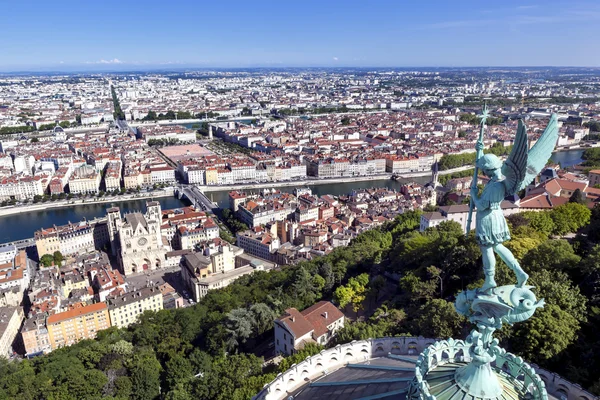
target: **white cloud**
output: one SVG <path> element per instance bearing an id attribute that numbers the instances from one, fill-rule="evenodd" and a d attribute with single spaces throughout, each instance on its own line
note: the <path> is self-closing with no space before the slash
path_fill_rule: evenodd
<path id="1" fill-rule="evenodd" d="M 106 60 L 102 59 L 98 61 L 88 61 L 84 63 L 88 64 L 121 64 L 124 62 L 116 58 L 115 58 L 111 60 Z"/>
<path id="2" fill-rule="evenodd" d="M 333 58 L 334 61 L 338 61 L 339 60 L 338 57 L 333 57 Z"/>

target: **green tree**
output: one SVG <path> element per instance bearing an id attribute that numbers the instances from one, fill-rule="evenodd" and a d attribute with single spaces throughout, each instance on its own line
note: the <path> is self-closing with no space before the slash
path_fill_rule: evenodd
<path id="1" fill-rule="evenodd" d="M 315 302 L 316 294 L 316 289 L 312 277 L 305 266 L 300 266 L 296 271 L 294 280 L 292 286 L 292 291 L 295 297 L 299 300 L 302 307 L 309 305 Z"/>
<path id="2" fill-rule="evenodd" d="M 576 203 L 586 205 L 587 201 L 585 196 L 582 191 L 578 188 L 577 188 L 570 197 L 569 202 L 574 203 Z"/>
<path id="3" fill-rule="evenodd" d="M 333 288 L 335 284 L 335 277 L 333 273 L 333 268 L 330 262 L 323 262 L 319 267 L 319 275 L 324 278 L 325 282 L 322 289 L 324 294 L 330 293 Z"/>
<path id="4" fill-rule="evenodd" d="M 552 218 L 551 212 L 544 211 L 540 212 L 535 212 L 534 211 L 521 213 L 515 215 L 523 215 L 528 222 L 530 227 L 537 231 L 542 233 L 547 236 L 551 235 L 555 228 L 554 220 Z"/>
<path id="5" fill-rule="evenodd" d="M 458 314 L 454 308 L 454 304 L 441 299 L 432 299 L 422 306 L 417 313 L 418 316 L 413 320 L 411 332 L 425 337 L 440 338 L 461 337 L 463 327 L 466 321 L 463 317 Z"/>
<path id="6" fill-rule="evenodd" d="M 179 353 L 170 358 L 167 362 L 165 366 L 165 379 L 167 391 L 175 389 L 179 383 L 182 383 L 193 378 L 193 374 L 192 365 L 189 360 Z"/>
<path id="7" fill-rule="evenodd" d="M 553 234 L 560 236 L 564 235 L 570 232 L 576 232 L 576 231 L 590 222 L 591 211 L 587 206 L 576 203 L 567 203 L 552 210 L 551 214 L 555 227 Z"/>
<path id="8" fill-rule="evenodd" d="M 132 386 L 131 392 L 131 399 L 136 400 L 156 399 L 159 395 L 160 389 L 160 380 L 161 366 L 154 353 L 150 351 L 145 351 L 135 355 L 132 365 L 130 369 Z"/>
<path id="9" fill-rule="evenodd" d="M 577 267 L 581 259 L 574 251 L 571 245 L 565 240 L 548 240 L 543 243 L 533 248 L 523 257 L 522 262 L 523 267 L 528 271 L 541 271 L 545 270 L 552 271 L 570 271 Z"/>
<path id="10" fill-rule="evenodd" d="M 229 352 L 237 351 L 240 345 L 246 342 L 246 341 L 251 335 L 253 330 L 252 321 L 249 314 L 245 308 L 240 308 L 232 310 L 228 313 L 225 319 L 225 329 L 227 333 L 226 346 Z"/>
<path id="11" fill-rule="evenodd" d="M 54 262 L 54 258 L 53 255 L 48 254 L 44 254 L 40 259 L 40 263 L 45 267 L 49 267 L 52 266 Z"/>
<path id="12" fill-rule="evenodd" d="M 277 316 L 273 311 L 267 304 L 263 303 L 256 303 L 251 306 L 249 311 L 252 317 L 253 327 L 257 335 L 261 335 L 262 334 L 273 327 L 273 321 Z"/>
<path id="13" fill-rule="evenodd" d="M 542 269 L 532 273 L 528 282 L 535 287 L 537 298 L 543 298 L 547 304 L 552 304 L 556 305 L 562 310 L 573 316 L 580 322 L 585 322 L 587 313 L 586 308 L 587 298 L 581 294 L 579 287 L 575 286 L 566 273 L 556 270 Z"/>
<path id="14" fill-rule="evenodd" d="M 56 265 L 61 265 L 64 259 L 64 258 L 61 252 L 59 251 L 55 251 L 53 254 L 53 259 Z"/>
<path id="15" fill-rule="evenodd" d="M 530 362 L 539 363 L 544 363 L 564 350 L 573 343 L 576 338 L 580 325 L 575 316 L 572 315 L 555 304 L 547 304 L 541 309 L 537 309 L 533 317 L 525 321 L 515 325 L 514 332 L 509 342 L 514 352 Z"/>
<path id="16" fill-rule="evenodd" d="M 339 286 L 335 291 L 333 296 L 334 302 L 338 304 L 340 308 L 344 308 L 351 303 L 354 296 L 354 292 L 352 288 L 344 286 Z"/>

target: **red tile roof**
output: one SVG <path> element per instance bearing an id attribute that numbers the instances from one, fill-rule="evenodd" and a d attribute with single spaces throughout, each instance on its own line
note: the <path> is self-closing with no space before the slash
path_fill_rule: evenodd
<path id="1" fill-rule="evenodd" d="M 92 313 L 108 309 L 105 303 L 101 302 L 67 311 L 49 316 L 47 320 L 47 324 L 51 324 L 58 323 L 70 319 Z"/>

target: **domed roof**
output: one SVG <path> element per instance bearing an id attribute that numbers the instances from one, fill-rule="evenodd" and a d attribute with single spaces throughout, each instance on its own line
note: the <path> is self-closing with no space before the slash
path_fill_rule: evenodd
<path id="1" fill-rule="evenodd" d="M 563 397 L 571 399 L 590 400 L 596 398 L 578 386 L 540 368 L 535 369 L 513 354 L 499 350 L 496 361 L 492 365 L 492 370 L 502 386 L 502 394 L 498 397 L 473 396 L 456 382 L 456 371 L 468 364 L 469 358 L 465 358 L 470 344 L 465 340 L 436 340 L 420 337 L 385 337 L 352 342 L 325 350 L 297 364 L 278 376 L 252 399 L 257 400 L 342 400 L 373 399 L 414 400 L 421 399 L 440 400 L 511 399 L 539 398 L 539 389 L 545 387 L 547 394 L 543 391 L 541 398 L 553 400 Z M 426 389 L 419 391 L 419 384 Z"/>

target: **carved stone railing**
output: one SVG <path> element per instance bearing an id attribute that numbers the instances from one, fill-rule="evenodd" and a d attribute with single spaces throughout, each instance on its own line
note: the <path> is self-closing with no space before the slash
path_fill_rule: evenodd
<path id="1" fill-rule="evenodd" d="M 426 381 L 423 378 L 432 367 L 451 360 L 460 361 L 469 361 L 469 344 L 462 340 L 441 340 L 419 337 L 387 337 L 355 341 L 327 349 L 292 366 L 286 371 L 277 375 L 273 381 L 264 386 L 260 393 L 253 397 L 254 400 L 281 400 L 286 399 L 295 391 L 301 387 L 350 363 L 363 362 L 367 359 L 386 356 L 390 354 L 405 355 L 419 355 L 415 370 L 415 380 L 424 383 L 423 399 L 434 400 L 434 396 L 430 396 Z M 527 381 L 533 383 L 539 389 L 541 385 L 545 385 L 547 391 L 553 396 L 570 400 L 600 400 L 599 398 L 583 389 L 580 385 L 574 384 L 556 374 L 523 362 L 521 358 L 505 351 L 503 354 L 498 353 L 494 365 L 501 369 L 529 375 L 537 372 L 539 379 L 527 378 Z M 528 368 L 522 368 L 523 363 Z"/>
<path id="2" fill-rule="evenodd" d="M 386 337 L 382 338 L 355 341 L 322 351 L 318 354 L 308 358 L 301 362 L 292 366 L 286 371 L 278 375 L 273 381 L 266 385 L 261 392 L 254 397 L 255 400 L 274 400 L 287 399 L 291 393 L 307 383 L 337 370 L 350 363 L 362 362 L 375 357 L 384 357 L 391 353 L 401 355 L 417 355 L 436 341 L 421 337 Z"/>

